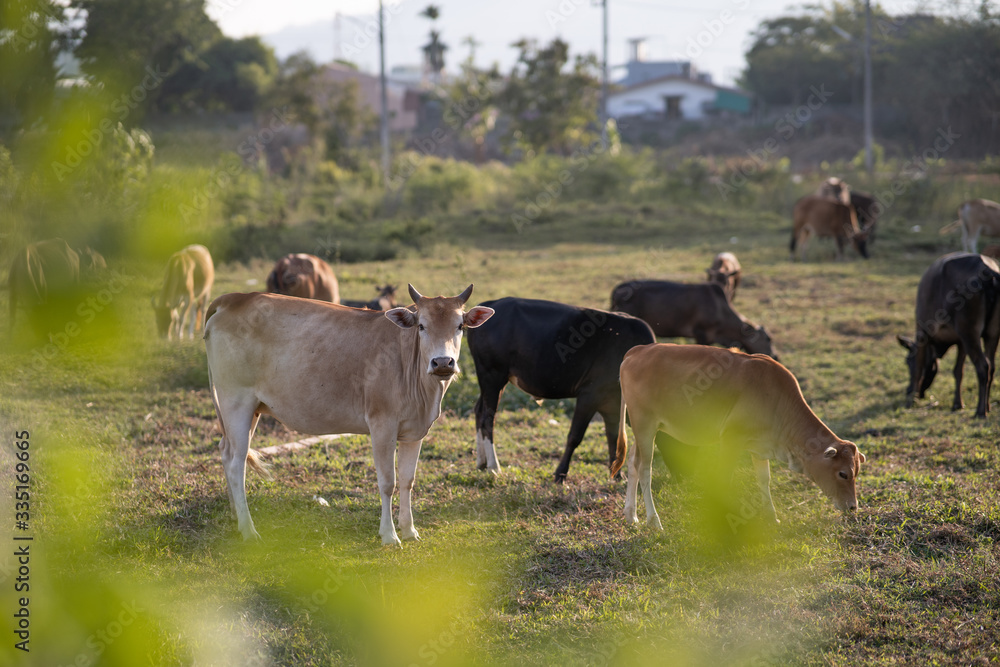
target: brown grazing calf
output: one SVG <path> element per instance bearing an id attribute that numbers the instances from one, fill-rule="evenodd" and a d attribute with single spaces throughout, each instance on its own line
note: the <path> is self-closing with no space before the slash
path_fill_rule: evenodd
<path id="1" fill-rule="evenodd" d="M 867 259 L 869 255 L 866 248 L 867 234 L 859 229 L 855 208 L 817 195 L 807 195 L 796 202 L 793 212 L 793 227 L 790 245 L 791 258 L 794 262 L 797 246 L 803 262 L 810 237 L 833 237 L 837 245 L 837 260 L 843 260 L 843 249 L 846 241 L 851 241 L 860 255 Z"/>
<path id="2" fill-rule="evenodd" d="M 805 473 L 841 511 L 857 509 L 855 479 L 865 458 L 854 443 L 839 438 L 808 408 L 795 377 L 779 363 L 763 355 L 748 355 L 735 351 L 703 346 L 655 344 L 633 347 L 625 356 L 620 369 L 622 397 L 617 456 L 610 470 L 614 476 L 625 462 L 627 447 L 625 428 L 626 412 L 630 418 L 636 445 L 630 463 L 625 506 L 626 522 L 636 523 L 637 487 L 641 483 L 648 524 L 662 528 L 651 494 L 651 469 L 654 439 L 658 429 L 689 445 L 721 447 L 720 456 L 725 468 L 742 452 L 749 451 L 753 460 L 765 511 L 777 522 L 769 487 L 771 458 L 784 462 L 794 471 Z"/>

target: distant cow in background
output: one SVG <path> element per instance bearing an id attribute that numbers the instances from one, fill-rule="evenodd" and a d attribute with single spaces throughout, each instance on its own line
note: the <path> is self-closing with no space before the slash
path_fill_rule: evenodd
<path id="1" fill-rule="evenodd" d="M 940 230 L 941 234 L 949 233 L 960 226 L 962 230 L 962 247 L 965 252 L 975 253 L 980 234 L 990 237 L 1000 237 L 1000 206 L 997 202 L 985 199 L 974 199 L 965 202 L 958 207 L 958 219 Z"/>
<path id="2" fill-rule="evenodd" d="M 845 242 L 850 240 L 860 255 L 867 259 L 869 255 L 866 246 L 867 234 L 859 229 L 855 208 L 817 195 L 807 195 L 796 202 L 793 212 L 793 227 L 790 245 L 791 258 L 794 262 L 796 248 L 798 247 L 801 261 L 805 261 L 805 253 L 810 237 L 833 237 L 837 245 L 837 259 L 842 261 Z"/>
<path id="3" fill-rule="evenodd" d="M 711 266 L 706 270 L 707 282 L 719 284 L 722 288 L 730 302 L 734 301 L 736 291 L 741 279 L 741 265 L 736 256 L 730 252 L 723 252 L 716 255 Z"/>
<path id="4" fill-rule="evenodd" d="M 152 297 L 152 304 L 160 337 L 170 340 L 183 338 L 184 323 L 188 323 L 188 337 L 193 339 L 195 330 L 201 330 L 214 279 L 214 266 L 209 250 L 201 245 L 190 245 L 172 255 L 168 260 L 160 293 Z"/>
<path id="5" fill-rule="evenodd" d="M 388 284 L 384 286 L 375 286 L 375 290 L 380 294 L 374 299 L 369 301 L 353 300 L 342 300 L 341 304 L 347 306 L 357 308 L 366 308 L 370 310 L 377 310 L 386 311 L 392 309 L 398 305 L 395 298 L 396 286 Z"/>
<path id="6" fill-rule="evenodd" d="M 555 482 L 565 481 L 574 451 L 582 440 L 595 413 L 600 413 L 604 421 L 610 462 L 615 457 L 620 397 L 618 370 L 624 354 L 635 345 L 656 342 L 653 333 L 646 323 L 636 318 L 595 309 L 577 307 L 549 301 L 509 297 L 480 304 L 494 310 L 497 316 L 468 333 L 469 348 L 475 364 L 480 391 L 475 407 L 477 465 L 496 474 L 500 470 L 495 451 L 494 422 L 500 399 L 509 381 L 536 399 L 576 398 L 576 404 L 563 455 L 554 474 Z"/>
<path id="7" fill-rule="evenodd" d="M 340 303 L 338 282 L 330 266 L 323 260 L 313 255 L 302 253 L 287 255 L 278 260 L 266 280 L 267 292 L 336 303 Z"/>
<path id="8" fill-rule="evenodd" d="M 700 345 L 718 344 L 727 347 L 737 347 L 751 353 L 762 353 L 777 359 L 770 337 L 764 327 L 755 325 L 744 318 L 732 308 L 720 286 L 716 284 L 685 284 L 666 281 L 647 280 L 622 283 L 614 288 L 611 298 L 611 310 L 636 316 L 649 324 L 656 336 L 693 338 Z"/>
<path id="9" fill-rule="evenodd" d="M 29 244 L 15 256 L 8 273 L 10 328 L 14 327 L 18 303 L 22 303 L 27 310 L 37 333 L 42 334 L 47 325 L 42 316 L 58 317 L 73 310 L 72 300 L 78 289 L 80 278 L 80 256 L 62 238 L 56 238 Z"/>
<path id="10" fill-rule="evenodd" d="M 954 253 L 939 258 L 926 271 L 919 282 L 916 303 L 916 335 L 914 340 L 897 335 L 898 341 L 908 352 L 906 361 L 910 372 L 910 381 L 906 391 L 906 406 L 912 406 L 915 396 L 922 398 L 934 379 L 938 369 L 938 361 L 952 345 L 957 345 L 957 356 L 954 370 L 955 388 L 952 410 L 962 409 L 961 385 L 965 356 L 969 356 L 975 368 L 979 384 L 979 394 L 976 417 L 985 417 L 989 409 L 989 395 L 995 368 L 995 355 L 1000 334 L 1000 309 L 996 306 L 1000 293 L 1000 269 L 993 259 L 976 254 Z"/>
<path id="11" fill-rule="evenodd" d="M 850 192 L 850 188 L 848 184 L 838 177 L 830 177 L 818 188 L 815 194 L 821 197 L 831 199 L 846 205 L 851 205 Z"/>

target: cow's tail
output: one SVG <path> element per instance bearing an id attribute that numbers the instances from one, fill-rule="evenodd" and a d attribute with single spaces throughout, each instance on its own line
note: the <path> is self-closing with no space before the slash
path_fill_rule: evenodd
<path id="1" fill-rule="evenodd" d="M 961 217 L 942 228 L 939 233 L 942 235 L 948 234 L 961 226 L 962 222 Z"/>
<path id="2" fill-rule="evenodd" d="M 624 393 L 622 393 L 620 408 L 620 417 L 618 431 L 617 447 L 615 460 L 611 463 L 610 474 L 612 478 L 616 476 L 624 465 L 627 451 L 626 418 L 627 408 Z"/>
<path id="3" fill-rule="evenodd" d="M 247 462 L 248 466 L 259 474 L 268 479 L 272 479 L 272 475 L 270 471 L 270 466 L 263 461 L 259 452 L 251 448 L 249 448 L 247 456 Z"/>

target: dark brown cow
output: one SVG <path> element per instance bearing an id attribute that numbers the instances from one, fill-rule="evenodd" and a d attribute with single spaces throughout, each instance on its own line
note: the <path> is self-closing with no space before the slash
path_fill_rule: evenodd
<path id="1" fill-rule="evenodd" d="M 730 252 L 723 252 L 716 255 L 711 266 L 706 270 L 707 282 L 719 284 L 722 288 L 730 302 L 734 301 L 736 291 L 741 279 L 741 265 L 736 256 Z"/>
<path id="2" fill-rule="evenodd" d="M 29 312 L 38 333 L 46 326 L 40 319 L 43 310 L 54 316 L 60 315 L 57 311 L 72 307 L 71 301 L 79 285 L 80 277 L 80 257 L 61 237 L 30 244 L 15 256 L 8 274 L 10 327 L 14 327 L 18 302 L 22 303 Z"/>
<path id="3" fill-rule="evenodd" d="M 855 210 L 859 227 L 866 236 L 867 245 L 875 242 L 876 229 L 876 225 L 879 215 L 882 210 L 881 204 L 873 194 L 859 191 L 850 190 L 850 201 L 851 205 Z"/>
<path id="4" fill-rule="evenodd" d="M 278 260 L 266 280 L 267 292 L 336 303 L 340 303 L 338 282 L 330 266 L 323 260 L 313 255 L 302 253 L 289 254 Z"/>
<path id="5" fill-rule="evenodd" d="M 952 410 L 962 409 L 961 385 L 965 356 L 969 356 L 975 368 L 979 384 L 979 394 L 976 417 L 985 417 L 989 409 L 989 395 L 994 373 L 996 348 L 1000 337 L 1000 309 L 996 306 L 1000 293 L 1000 271 L 996 262 L 990 258 L 970 253 L 953 253 L 939 258 L 925 272 L 918 286 L 916 305 L 916 340 L 898 336 L 899 343 L 908 350 L 907 361 L 910 373 L 910 381 L 906 391 L 906 406 L 912 406 L 915 395 L 922 399 L 938 371 L 938 361 L 953 344 L 958 349 L 954 374 L 956 384 Z"/>
<path id="6" fill-rule="evenodd" d="M 799 247 L 800 257 L 804 262 L 806 249 L 811 236 L 824 237 L 833 237 L 837 245 L 837 260 L 843 260 L 843 248 L 846 241 L 850 240 L 860 255 L 867 259 L 868 255 L 866 247 L 867 235 L 859 229 L 855 208 L 818 195 L 807 195 L 799 200 L 795 205 L 793 213 L 793 227 L 790 245 L 791 260 L 795 260 L 795 249 Z"/>
<path id="7" fill-rule="evenodd" d="M 727 347 L 737 347 L 751 353 L 761 353 L 777 358 L 770 338 L 764 327 L 755 325 L 744 318 L 732 308 L 720 286 L 714 283 L 698 284 L 685 284 L 667 281 L 647 280 L 622 283 L 613 289 L 610 310 L 630 314 L 647 322 L 656 336 L 693 338 L 700 345 L 718 344 Z"/>
<path id="8" fill-rule="evenodd" d="M 357 308 L 366 308 L 370 310 L 377 310 L 386 311 L 392 309 L 398 305 L 395 298 L 396 286 L 388 284 L 384 286 L 375 286 L 375 290 L 380 294 L 374 299 L 369 301 L 355 300 L 342 300 L 341 304 L 347 306 Z"/>

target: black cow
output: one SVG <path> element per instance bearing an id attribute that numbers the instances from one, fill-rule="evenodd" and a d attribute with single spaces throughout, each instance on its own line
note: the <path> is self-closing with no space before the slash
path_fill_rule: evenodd
<path id="1" fill-rule="evenodd" d="M 500 397 L 508 381 L 537 399 L 577 398 L 576 405 L 563 456 L 555 472 L 555 481 L 564 482 L 574 450 L 582 440 L 595 413 L 600 413 L 604 420 L 610 463 L 615 459 L 620 408 L 619 367 L 626 352 L 636 345 L 654 343 L 655 338 L 648 324 L 636 318 L 595 309 L 577 307 L 549 301 L 508 297 L 480 304 L 494 309 L 496 315 L 479 328 L 468 331 L 467 338 L 478 376 L 480 395 L 475 405 L 477 457 L 477 468 L 499 472 L 495 450 L 493 428 Z"/>
<path id="2" fill-rule="evenodd" d="M 872 244 L 875 240 L 876 224 L 882 207 L 873 194 L 865 192 L 850 190 L 850 203 L 855 209 L 859 226 L 862 232 L 866 234 L 866 240 L 868 244 Z"/>
<path id="3" fill-rule="evenodd" d="M 965 356 L 969 356 L 976 370 L 979 386 L 979 394 L 976 417 L 985 417 L 989 409 L 989 395 L 995 367 L 995 355 L 1000 335 L 1000 309 L 996 306 L 1000 293 L 1000 268 L 991 258 L 969 253 L 953 253 L 937 259 L 924 273 L 918 287 L 916 303 L 916 341 L 900 336 L 896 338 L 907 350 L 907 363 L 910 373 L 910 381 L 906 391 L 906 406 L 912 406 L 915 394 L 922 399 L 938 371 L 938 361 L 953 344 L 958 346 L 954 375 L 956 383 L 952 410 L 962 409 L 961 385 Z"/>
<path id="4" fill-rule="evenodd" d="M 613 289 L 611 299 L 611 310 L 623 312 L 640 318 L 649 324 L 657 336 L 693 338 L 698 344 L 718 344 L 728 347 L 737 347 L 749 353 L 762 353 L 778 359 L 766 330 L 751 323 L 734 310 L 718 284 L 686 284 L 667 281 L 647 280 L 622 283 Z"/>

